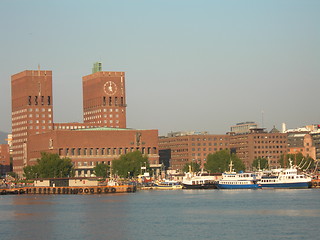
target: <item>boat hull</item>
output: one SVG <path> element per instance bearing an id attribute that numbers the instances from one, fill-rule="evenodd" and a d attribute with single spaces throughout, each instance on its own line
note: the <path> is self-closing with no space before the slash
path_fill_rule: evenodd
<path id="1" fill-rule="evenodd" d="M 258 184 L 217 184 L 217 188 L 220 189 L 258 189 L 262 187 Z"/>
<path id="2" fill-rule="evenodd" d="M 217 188 L 216 184 L 212 183 L 213 184 L 183 184 L 183 188 L 186 189 L 215 189 Z"/>
<path id="3" fill-rule="evenodd" d="M 178 190 L 183 188 L 183 187 L 182 185 L 170 186 L 156 186 L 156 184 L 153 188 L 153 189 L 158 190 Z"/>
<path id="4" fill-rule="evenodd" d="M 262 188 L 275 188 L 290 189 L 307 188 L 311 188 L 311 182 L 297 182 L 295 183 L 262 183 L 260 184 Z"/>

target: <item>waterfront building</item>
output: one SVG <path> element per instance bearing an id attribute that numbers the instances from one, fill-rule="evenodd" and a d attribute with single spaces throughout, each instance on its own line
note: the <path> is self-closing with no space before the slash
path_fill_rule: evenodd
<path id="1" fill-rule="evenodd" d="M 309 131 L 303 132 L 287 131 L 288 137 L 288 153 L 291 154 L 295 154 L 300 153 L 304 156 L 306 157 L 308 156 L 314 159 L 316 159 L 316 148 L 314 145 L 312 136 Z"/>
<path id="2" fill-rule="evenodd" d="M 82 77 L 83 91 L 83 117 L 84 123 L 91 123 L 98 124 L 105 127 L 126 128 L 126 112 L 125 83 L 125 72 L 108 72 L 100 71 L 86 76 Z"/>
<path id="3" fill-rule="evenodd" d="M 159 146 L 161 157 L 160 155 L 161 160 L 166 162 L 170 162 L 170 166 L 169 169 L 179 171 L 184 167 L 186 163 L 197 162 L 203 168 L 206 161 L 207 155 L 214 152 L 225 149 L 229 149 L 229 135 L 219 135 L 207 134 L 207 132 L 178 132 L 174 134 L 170 132 L 167 137 L 159 137 Z M 165 159 L 165 156 L 170 157 L 170 159 Z"/>
<path id="4" fill-rule="evenodd" d="M 312 138 L 314 147 L 315 147 L 315 156 L 314 160 L 320 161 L 320 124 L 319 126 L 319 130 L 312 132 L 310 134 Z"/>
<path id="5" fill-rule="evenodd" d="M 126 113 L 125 78 L 125 72 L 107 72 L 101 71 L 101 63 L 93 67 L 93 73 L 83 77 L 83 123 L 53 123 L 52 71 L 44 70 L 29 70 L 13 75 L 11 79 L 12 91 L 12 133 L 13 171 L 22 176 L 24 166 L 36 164 L 36 159 L 41 157 L 41 152 L 57 153 L 62 157 L 68 157 L 72 159 L 78 176 L 90 176 L 95 165 L 100 162 L 111 164 L 111 160 L 118 158 L 122 154 L 137 150 L 148 156 L 151 164 L 158 165 L 159 161 L 158 148 L 158 130 L 135 130 L 126 128 Z"/>
<path id="6" fill-rule="evenodd" d="M 230 135 L 230 142 L 229 146 L 232 152 L 236 153 L 238 157 L 242 160 L 245 165 L 247 170 L 250 170 L 254 159 L 260 158 L 264 158 L 268 160 L 269 166 L 274 167 L 279 167 L 280 156 L 287 153 L 287 133 L 281 133 L 277 130 L 275 128 L 268 132 L 263 128 L 251 128 L 249 133 L 243 134 L 237 134 L 233 132 L 229 133 Z"/>
<path id="7" fill-rule="evenodd" d="M 309 156 L 315 160 L 320 160 L 320 125 L 316 124 L 312 124 L 314 125 L 309 125 L 302 127 L 294 129 L 290 129 L 286 131 L 288 135 L 288 145 L 289 153 L 295 154 L 297 153 L 301 153 L 305 156 Z"/>
<path id="8" fill-rule="evenodd" d="M 245 134 L 250 132 L 250 129 L 255 128 L 259 127 L 258 126 L 255 122 L 252 122 L 249 121 L 245 122 L 237 123 L 236 125 L 232 126 L 231 127 L 231 132 L 235 134 Z"/>
<path id="9" fill-rule="evenodd" d="M 7 172 L 10 172 L 10 156 L 9 145 L 7 144 L 0 144 L 0 177 L 3 176 L 5 176 Z"/>
<path id="10" fill-rule="evenodd" d="M 23 167 L 29 165 L 27 153 L 27 147 L 28 137 L 34 134 L 38 134 L 52 130 L 53 114 L 52 82 L 52 71 L 44 70 L 27 70 L 11 76 L 11 83 L 12 105 L 12 147 L 13 167 L 13 171 L 20 175 L 23 173 Z"/>
<path id="11" fill-rule="evenodd" d="M 29 141 L 30 145 L 28 150 L 30 162 L 35 163 L 41 152 L 46 152 L 59 154 L 60 157 L 66 157 L 71 159 L 75 168 L 75 176 L 89 177 L 93 175 L 93 169 L 97 163 L 104 163 L 111 166 L 111 161 L 120 157 L 120 155 L 139 150 L 143 154 L 148 156 L 150 164 L 158 164 L 159 155 L 158 154 L 158 130 L 141 130 L 113 128 L 99 127 L 101 128 L 86 128 L 76 129 L 73 126 L 73 129 L 66 130 L 56 130 L 41 134 L 30 136 Z"/>

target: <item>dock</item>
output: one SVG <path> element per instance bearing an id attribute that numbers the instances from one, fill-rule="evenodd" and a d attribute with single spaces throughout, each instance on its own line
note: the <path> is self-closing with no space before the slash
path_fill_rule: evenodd
<path id="1" fill-rule="evenodd" d="M 108 186 L 74 187 L 24 187 L 14 188 L 0 189 L 0 195 L 15 194 L 41 194 L 45 195 L 52 194 L 83 194 L 87 195 L 98 194 L 123 193 L 132 193 L 137 191 L 136 186 L 130 185 L 120 185 L 118 186 Z"/>

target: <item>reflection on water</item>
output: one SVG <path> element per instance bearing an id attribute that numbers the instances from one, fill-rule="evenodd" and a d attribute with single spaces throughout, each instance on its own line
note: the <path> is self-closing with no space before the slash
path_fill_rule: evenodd
<path id="1" fill-rule="evenodd" d="M 320 196 L 320 190 L 312 189 L 308 190 L 283 190 L 274 191 L 262 190 L 254 191 L 188 190 L 166 191 L 142 191 L 132 194 L 92 195 L 16 195 L 0 196 L 0 240 L 33 239 L 112 239 L 116 240 L 135 239 L 139 240 L 160 239 L 237 239 L 241 238 L 246 239 L 318 239 L 317 226 L 320 221 L 320 204 L 318 200 Z"/>

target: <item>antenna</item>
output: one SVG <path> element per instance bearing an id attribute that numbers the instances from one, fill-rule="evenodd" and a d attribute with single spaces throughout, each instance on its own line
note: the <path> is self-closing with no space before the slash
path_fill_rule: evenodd
<path id="1" fill-rule="evenodd" d="M 264 111 L 262 109 L 261 113 L 262 117 L 262 128 L 264 128 Z"/>

